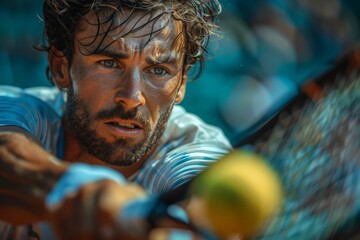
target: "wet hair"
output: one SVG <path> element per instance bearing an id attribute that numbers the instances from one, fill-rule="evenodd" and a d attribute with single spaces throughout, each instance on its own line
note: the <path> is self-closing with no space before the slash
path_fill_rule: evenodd
<path id="1" fill-rule="evenodd" d="M 202 71 L 204 64 L 204 56 L 211 35 L 218 33 L 218 27 L 215 22 L 217 17 L 221 11 L 221 6 L 218 0 L 112 0 L 44 0 L 43 5 L 43 18 L 45 26 L 44 37 L 43 43 L 37 48 L 40 50 L 50 51 L 52 47 L 62 52 L 65 57 L 71 62 L 74 51 L 74 39 L 75 31 L 80 21 L 84 19 L 89 24 L 93 24 L 99 29 L 87 45 L 94 43 L 97 38 L 101 39 L 99 45 L 94 49 L 82 54 L 92 54 L 100 52 L 106 48 L 101 47 L 101 43 L 111 32 L 120 26 L 116 21 L 117 14 L 120 14 L 124 8 L 131 10 L 130 16 L 120 24 L 125 24 L 133 17 L 132 13 L 141 11 L 145 16 L 149 17 L 147 23 L 155 24 L 158 19 L 165 17 L 170 20 L 172 18 L 182 22 L 183 30 L 176 39 L 184 39 L 182 46 L 185 56 L 184 64 L 191 66 L 198 65 L 192 79 L 198 78 Z M 96 14 L 97 22 L 88 22 L 83 16 L 92 11 Z M 131 33 L 133 33 L 148 24 L 145 24 L 135 28 L 134 27 L 128 32 L 119 34 L 114 41 Z M 154 29 L 149 34 L 148 42 L 155 37 L 162 29 Z M 100 26 L 105 23 L 109 26 L 104 32 Z M 49 79 L 51 78 L 48 69 L 47 74 Z M 106 17 L 103 16 L 105 11 Z"/>

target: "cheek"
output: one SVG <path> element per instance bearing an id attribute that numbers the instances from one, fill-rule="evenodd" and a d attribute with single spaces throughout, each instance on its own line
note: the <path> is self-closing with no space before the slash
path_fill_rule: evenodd
<path id="1" fill-rule="evenodd" d="M 94 113 L 106 107 L 110 100 L 109 93 L 112 90 L 110 84 L 101 84 L 101 76 L 98 76 L 99 74 L 83 71 L 78 71 L 72 75 L 72 83 L 74 93 L 79 99 L 81 101 L 87 106 L 87 110 L 91 113 Z"/>
<path id="2" fill-rule="evenodd" d="M 168 82 L 167 83 L 164 87 L 164 93 L 168 96 L 172 96 L 176 94 L 180 84 L 181 78 L 178 76 L 175 77 Z"/>
<path id="3" fill-rule="evenodd" d="M 150 111 L 150 114 L 157 114 L 162 113 L 168 109 L 172 104 L 175 100 L 179 82 L 177 78 L 173 78 L 172 80 L 168 81 L 160 87 L 158 86 L 154 87 L 153 85 L 147 86 L 146 95 L 146 99 L 148 107 Z"/>
<path id="4" fill-rule="evenodd" d="M 157 82 L 151 82 L 147 83 L 148 87 L 147 90 L 148 88 L 147 94 L 152 96 L 153 97 L 161 99 L 161 101 L 165 101 L 165 103 L 167 99 L 168 101 L 173 100 L 179 88 L 181 80 L 181 74 L 178 74 L 178 75 L 169 80 L 162 82 L 161 81 Z"/>
<path id="5" fill-rule="evenodd" d="M 167 83 L 162 89 L 151 87 L 147 92 L 147 107 L 149 111 L 149 113 L 152 119 L 152 124 L 155 125 L 158 121 L 161 115 L 168 111 L 169 107 L 171 107 L 175 101 L 177 91 L 179 83 L 176 79 L 172 81 Z"/>

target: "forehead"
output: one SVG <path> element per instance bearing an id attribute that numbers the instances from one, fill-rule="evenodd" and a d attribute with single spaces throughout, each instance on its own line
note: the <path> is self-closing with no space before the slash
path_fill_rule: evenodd
<path id="1" fill-rule="evenodd" d="M 75 31 L 75 45 L 83 52 L 88 54 L 97 53 L 109 47 L 123 50 L 139 51 L 150 49 L 158 51 L 165 51 L 174 50 L 179 53 L 183 47 L 184 41 L 184 37 L 182 33 L 182 23 L 174 19 L 169 11 L 165 9 L 144 12 L 140 10 L 124 9 L 120 10 L 108 7 L 98 12 L 91 11 L 85 15 L 78 25 Z"/>

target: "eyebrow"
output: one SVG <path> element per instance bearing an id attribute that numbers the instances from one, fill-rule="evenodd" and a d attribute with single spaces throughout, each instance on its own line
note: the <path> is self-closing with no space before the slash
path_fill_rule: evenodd
<path id="1" fill-rule="evenodd" d="M 156 57 L 154 56 L 147 56 L 146 58 L 146 62 L 151 65 L 154 65 L 164 63 L 172 65 L 177 65 L 179 60 L 176 56 L 178 55 L 176 53 L 175 56 L 170 56 L 173 54 L 160 54 L 160 55 Z M 103 50 L 93 54 L 94 55 L 99 55 L 106 56 L 110 58 L 117 59 L 125 59 L 129 58 L 129 54 L 125 53 L 127 52 L 119 51 L 114 51 L 107 48 Z"/>
<path id="2" fill-rule="evenodd" d="M 129 55 L 127 53 L 120 51 L 114 51 L 110 50 L 107 48 L 93 54 L 96 55 L 101 55 L 116 59 L 124 59 L 129 58 Z"/>
<path id="3" fill-rule="evenodd" d="M 157 57 L 153 56 L 147 56 L 146 58 L 146 62 L 152 65 L 154 65 L 164 63 L 168 64 L 177 65 L 179 60 L 176 56 L 178 55 L 172 56 L 169 54 L 162 54 Z"/>

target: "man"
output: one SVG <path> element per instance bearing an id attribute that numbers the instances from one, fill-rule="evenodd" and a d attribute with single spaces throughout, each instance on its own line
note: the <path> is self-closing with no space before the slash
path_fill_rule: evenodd
<path id="1" fill-rule="evenodd" d="M 0 162 L 1 166 L 0 175 L 0 220 L 15 224 L 32 224 L 39 221 L 49 221 L 60 238 L 117 238 L 125 233 L 118 229 L 117 213 L 127 201 L 144 196 L 143 188 L 148 194 L 158 194 L 172 189 L 192 179 L 212 162 L 232 148 L 220 130 L 205 124 L 200 120 L 174 104 L 181 102 L 184 96 L 188 71 L 194 64 L 203 62 L 203 56 L 209 36 L 217 29 L 212 22 L 221 9 L 218 1 L 178 0 L 161 1 L 133 0 L 103 1 L 45 0 L 43 6 L 45 33 L 48 44 L 41 47 L 48 52 L 49 73 L 54 84 L 61 90 L 40 88 L 22 90 L 4 86 L 0 91 Z M 18 237 L 25 231 L 28 236 L 46 235 L 46 228 L 31 225 L 26 228 L 5 226 L 2 230 L 2 236 Z"/>

